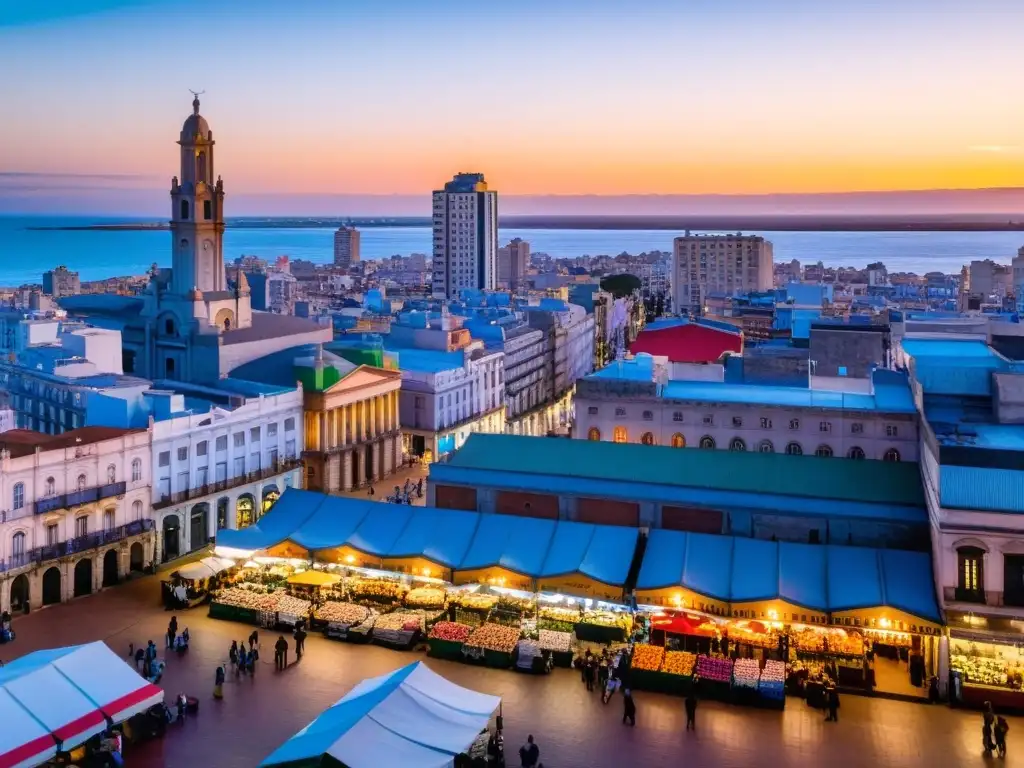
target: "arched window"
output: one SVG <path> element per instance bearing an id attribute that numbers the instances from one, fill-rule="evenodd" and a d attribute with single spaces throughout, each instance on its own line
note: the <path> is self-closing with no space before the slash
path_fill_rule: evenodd
<path id="1" fill-rule="evenodd" d="M 628 442 L 628 433 L 626 427 L 622 426 L 615 426 L 613 436 L 613 441 L 617 443 L 624 443 Z"/>
<path id="2" fill-rule="evenodd" d="M 103 514 L 103 531 L 111 531 L 114 529 L 115 515 L 115 509 L 106 509 Z"/>
<path id="3" fill-rule="evenodd" d="M 45 495 L 49 497 L 55 495 L 55 479 L 52 477 L 48 477 L 45 482 Z"/>
<path id="4" fill-rule="evenodd" d="M 134 459 L 131 466 L 132 476 L 132 481 L 135 482 L 141 481 L 142 477 L 142 463 L 140 459 Z"/>
<path id="5" fill-rule="evenodd" d="M 817 447 L 814 455 L 821 457 L 833 457 L 833 451 L 830 446 L 824 444 Z"/>
<path id="6" fill-rule="evenodd" d="M 765 453 L 774 453 L 774 448 L 772 442 L 769 440 L 762 440 L 758 445 L 758 452 Z"/>
<path id="7" fill-rule="evenodd" d="M 672 447 L 677 448 L 682 448 L 686 447 L 686 441 L 684 435 L 680 433 L 674 433 L 671 439 L 671 443 Z"/>
<path id="8" fill-rule="evenodd" d="M 601 434 L 599 429 L 595 427 L 591 427 L 588 432 L 588 440 L 593 441 L 601 441 Z"/>
<path id="9" fill-rule="evenodd" d="M 16 567 L 24 564 L 26 549 L 26 534 L 21 531 L 14 533 L 12 540 L 12 559 L 13 563 Z"/>
<path id="10" fill-rule="evenodd" d="M 167 318 L 165 321 L 165 334 L 171 336 L 175 335 L 175 326 L 173 318 Z"/>
<path id="11" fill-rule="evenodd" d="M 890 449 L 885 452 L 883 459 L 884 461 L 895 462 L 900 462 L 901 460 L 900 454 L 898 450 L 894 449 Z"/>
<path id="12" fill-rule="evenodd" d="M 802 455 L 803 453 L 802 448 L 799 443 L 794 442 L 790 442 L 786 447 L 785 451 L 787 455 Z"/>
<path id="13" fill-rule="evenodd" d="M 87 485 L 87 478 L 85 474 L 80 474 L 77 479 L 77 490 L 81 491 L 86 489 Z"/>
<path id="14" fill-rule="evenodd" d="M 196 180 L 199 182 L 207 182 L 206 165 L 206 156 L 205 152 L 201 151 L 197 153 L 196 164 Z"/>
<path id="15" fill-rule="evenodd" d="M 699 442 L 699 447 L 702 449 L 714 449 L 716 445 L 714 438 L 710 436 L 703 436 Z"/>
<path id="16" fill-rule="evenodd" d="M 181 200 L 180 205 L 180 218 L 183 220 L 187 220 L 189 217 L 189 202 L 186 200 Z"/>
<path id="17" fill-rule="evenodd" d="M 848 458 L 853 459 L 861 460 L 867 458 L 864 450 L 857 446 L 854 446 L 849 449 L 847 456 Z"/>
<path id="18" fill-rule="evenodd" d="M 107 466 L 107 481 L 110 485 L 116 482 L 116 466 L 112 464 Z"/>
<path id="19" fill-rule="evenodd" d="M 968 546 L 962 546 L 957 549 L 958 559 L 958 580 L 957 599 L 974 602 L 985 602 L 984 585 L 984 551 L 978 547 Z"/>
<path id="20" fill-rule="evenodd" d="M 12 510 L 18 510 L 23 508 L 25 503 L 25 489 L 24 484 L 19 482 L 13 486 L 12 501 Z"/>
<path id="21" fill-rule="evenodd" d="M 133 521 L 137 521 L 142 519 L 142 515 L 143 505 L 141 501 L 137 500 L 132 504 L 132 513 Z"/>
<path id="22" fill-rule="evenodd" d="M 642 444 L 647 445 L 655 445 L 655 438 L 652 432 L 646 432 L 642 434 L 641 440 Z"/>
<path id="23" fill-rule="evenodd" d="M 745 441 L 740 438 L 734 438 L 730 441 L 729 448 L 730 451 L 734 451 L 741 452 L 746 451 L 746 446 Z"/>

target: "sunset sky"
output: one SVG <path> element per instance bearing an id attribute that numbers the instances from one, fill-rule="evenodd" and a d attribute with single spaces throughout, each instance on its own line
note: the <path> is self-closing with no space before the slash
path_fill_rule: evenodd
<path id="1" fill-rule="evenodd" d="M 630 3 L 590 0 L 488 2 L 453 0 L 271 0 L 0 2 L 0 179 L 8 189 L 59 189 L 63 199 L 87 198 L 100 188 L 164 191 L 176 168 L 175 142 L 196 88 L 216 139 L 218 167 L 230 194 L 424 194 L 460 170 L 482 171 L 503 194 L 747 194 L 1024 186 L 1023 2 L 918 0 L 652 0 Z"/>

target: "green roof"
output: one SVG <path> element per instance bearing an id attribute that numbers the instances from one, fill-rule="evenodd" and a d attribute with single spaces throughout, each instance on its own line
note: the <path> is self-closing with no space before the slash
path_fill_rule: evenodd
<path id="1" fill-rule="evenodd" d="M 652 484 L 735 492 L 780 495 L 895 505 L 925 506 L 925 501 L 917 463 L 891 462 L 766 453 L 665 447 L 572 439 L 472 433 L 464 445 L 446 462 L 446 466 L 474 470 L 560 476 L 588 479 Z"/>

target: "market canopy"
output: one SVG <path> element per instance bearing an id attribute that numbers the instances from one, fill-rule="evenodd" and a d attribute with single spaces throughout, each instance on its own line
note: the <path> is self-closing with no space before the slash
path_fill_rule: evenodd
<path id="1" fill-rule="evenodd" d="M 464 558 L 458 567 L 460 571 L 498 567 L 525 576 L 535 578 L 540 575 L 557 523 L 551 520 L 500 514 L 483 514 Z"/>
<path id="2" fill-rule="evenodd" d="M 199 561 L 187 565 L 178 570 L 177 573 L 180 578 L 188 580 L 196 580 L 209 578 L 235 566 L 235 562 L 229 558 L 211 557 L 206 557 Z"/>
<path id="3" fill-rule="evenodd" d="M 302 586 L 311 586 L 318 587 L 329 586 L 337 583 L 342 580 L 339 575 L 313 570 L 307 570 L 292 575 L 287 579 L 287 583 Z"/>
<path id="4" fill-rule="evenodd" d="M 447 568 L 453 568 L 459 565 L 466 555 L 481 517 L 480 513 L 475 512 L 426 507 L 408 507 L 416 510 L 393 544 L 383 556 L 385 560 L 390 559 L 423 558 Z"/>
<path id="5" fill-rule="evenodd" d="M 361 682 L 345 696 L 285 743 L 259 765 L 266 767 L 273 766 L 340 765 L 346 768 L 440 768 L 452 765 L 455 756 L 465 751 L 485 728 L 500 704 L 500 698 L 482 694 L 457 686 L 434 672 L 422 662 L 416 662 L 394 672 Z"/>
<path id="6" fill-rule="evenodd" d="M 0 667 L 0 767 L 37 766 L 57 753 L 58 748 L 67 752 L 107 729 L 109 723 L 120 723 L 162 701 L 165 694 L 161 689 L 149 683 L 102 642 L 34 652 Z"/>
<path id="7" fill-rule="evenodd" d="M 572 574 L 581 574 L 602 583 L 622 587 L 627 580 L 639 537 L 638 528 L 562 521 L 558 522 L 538 577 L 547 578 Z"/>
<path id="8" fill-rule="evenodd" d="M 889 608 L 935 624 L 941 624 L 941 615 L 936 603 L 931 558 L 927 553 L 892 550 L 876 550 L 842 546 L 830 546 L 828 556 L 828 584 L 831 612 L 844 612 L 868 609 Z"/>
<path id="9" fill-rule="evenodd" d="M 223 529 L 218 531 L 216 537 L 216 546 L 248 552 L 265 550 L 289 540 L 295 533 L 316 511 L 326 497 L 324 494 L 293 488 L 287 488 L 266 515 L 260 518 L 256 524 L 240 530 Z"/>

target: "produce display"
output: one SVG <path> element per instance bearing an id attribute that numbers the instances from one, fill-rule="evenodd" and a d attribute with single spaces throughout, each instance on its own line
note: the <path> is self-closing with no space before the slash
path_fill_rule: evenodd
<path id="1" fill-rule="evenodd" d="M 459 595 L 456 601 L 458 605 L 468 609 L 482 611 L 488 611 L 496 605 L 498 601 L 497 597 L 493 595 L 481 595 L 469 593 Z"/>
<path id="2" fill-rule="evenodd" d="M 276 609 L 280 613 L 299 618 L 305 617 L 308 615 L 311 605 L 309 601 L 291 596 L 286 594 L 281 594 L 278 599 Z"/>
<path id="3" fill-rule="evenodd" d="M 374 627 L 375 631 L 380 630 L 402 632 L 414 632 L 423 628 L 423 622 L 422 617 L 414 614 L 404 613 L 392 613 L 378 616 L 375 622 Z"/>
<path id="4" fill-rule="evenodd" d="M 566 652 L 570 651 L 572 637 L 570 633 L 545 629 L 540 629 L 538 635 L 538 644 L 541 649 L 559 652 Z"/>
<path id="5" fill-rule="evenodd" d="M 433 625 L 429 634 L 430 638 L 462 643 L 466 641 L 472 630 L 472 628 L 467 625 L 454 622 L 442 621 Z"/>
<path id="6" fill-rule="evenodd" d="M 421 608 L 432 608 L 439 609 L 444 606 L 446 596 L 446 592 L 442 589 L 430 587 L 421 587 L 413 589 L 407 593 L 405 600 L 405 604 L 410 607 Z"/>
<path id="7" fill-rule="evenodd" d="M 570 624 L 575 624 L 580 618 L 580 614 L 578 610 L 565 608 L 551 607 L 541 607 L 539 613 L 539 618 L 566 622 Z"/>
<path id="8" fill-rule="evenodd" d="M 678 651 L 668 651 L 665 655 L 662 671 L 669 674 L 685 676 L 692 676 L 694 667 L 696 662 L 696 657 L 693 653 Z"/>
<path id="9" fill-rule="evenodd" d="M 864 639 L 859 635 L 840 632 L 823 632 L 809 629 L 793 633 L 790 642 L 790 646 L 802 651 L 860 656 L 864 654 Z"/>
<path id="10" fill-rule="evenodd" d="M 518 644 L 519 659 L 521 663 L 526 659 L 530 659 L 541 656 L 541 649 L 537 642 L 530 640 L 520 640 Z"/>
<path id="11" fill-rule="evenodd" d="M 523 614 L 533 614 L 534 610 L 534 603 L 531 599 L 513 597 L 509 595 L 503 595 L 498 598 L 496 606 L 497 610 L 510 613 Z"/>
<path id="12" fill-rule="evenodd" d="M 699 656 L 697 663 L 697 674 L 701 678 L 713 681 L 723 682 L 727 683 L 731 681 L 732 673 L 732 662 L 727 659 L 704 656 Z"/>
<path id="13" fill-rule="evenodd" d="M 510 653 L 515 649 L 520 637 L 520 629 L 492 623 L 485 623 L 473 632 L 466 641 L 466 645 L 490 650 Z"/>
<path id="14" fill-rule="evenodd" d="M 665 649 L 660 646 L 643 645 L 641 644 L 634 647 L 631 667 L 640 670 L 656 671 L 660 670 L 665 656 Z"/>
<path id="15" fill-rule="evenodd" d="M 764 697 L 768 698 L 780 700 L 784 698 L 785 694 L 785 687 L 786 666 L 784 662 L 773 660 L 768 660 L 761 674 L 759 685 L 759 690 Z"/>
<path id="16" fill-rule="evenodd" d="M 404 586 L 397 582 L 377 580 L 359 579 L 350 584 L 350 592 L 354 597 L 362 599 L 370 599 L 380 602 L 387 602 L 400 599 L 405 591 Z"/>
<path id="17" fill-rule="evenodd" d="M 733 667 L 733 678 L 735 687 L 757 688 L 760 676 L 760 666 L 758 660 L 746 658 L 737 659 Z"/>
<path id="18" fill-rule="evenodd" d="M 366 620 L 369 614 L 368 608 L 349 603 L 332 602 L 324 603 L 316 612 L 316 618 L 332 623 L 346 625 L 358 624 Z"/>
<path id="19" fill-rule="evenodd" d="M 977 654 L 969 655 L 962 652 L 958 653 L 955 645 L 950 658 L 950 665 L 953 670 L 960 671 L 966 683 L 972 683 L 996 686 L 1004 686 L 1016 689 L 1021 688 L 1021 681 L 1024 670 L 1011 662 L 993 658 L 988 658 Z"/>
<path id="20" fill-rule="evenodd" d="M 627 614 L 620 614 L 608 612 L 587 612 L 582 619 L 582 623 L 602 626 L 615 627 L 619 627 L 627 631 L 631 629 L 631 617 Z"/>
<path id="21" fill-rule="evenodd" d="M 248 589 L 234 587 L 223 590 L 215 596 L 214 601 L 224 605 L 258 611 L 275 611 L 278 600 L 278 594 L 269 594 Z"/>

